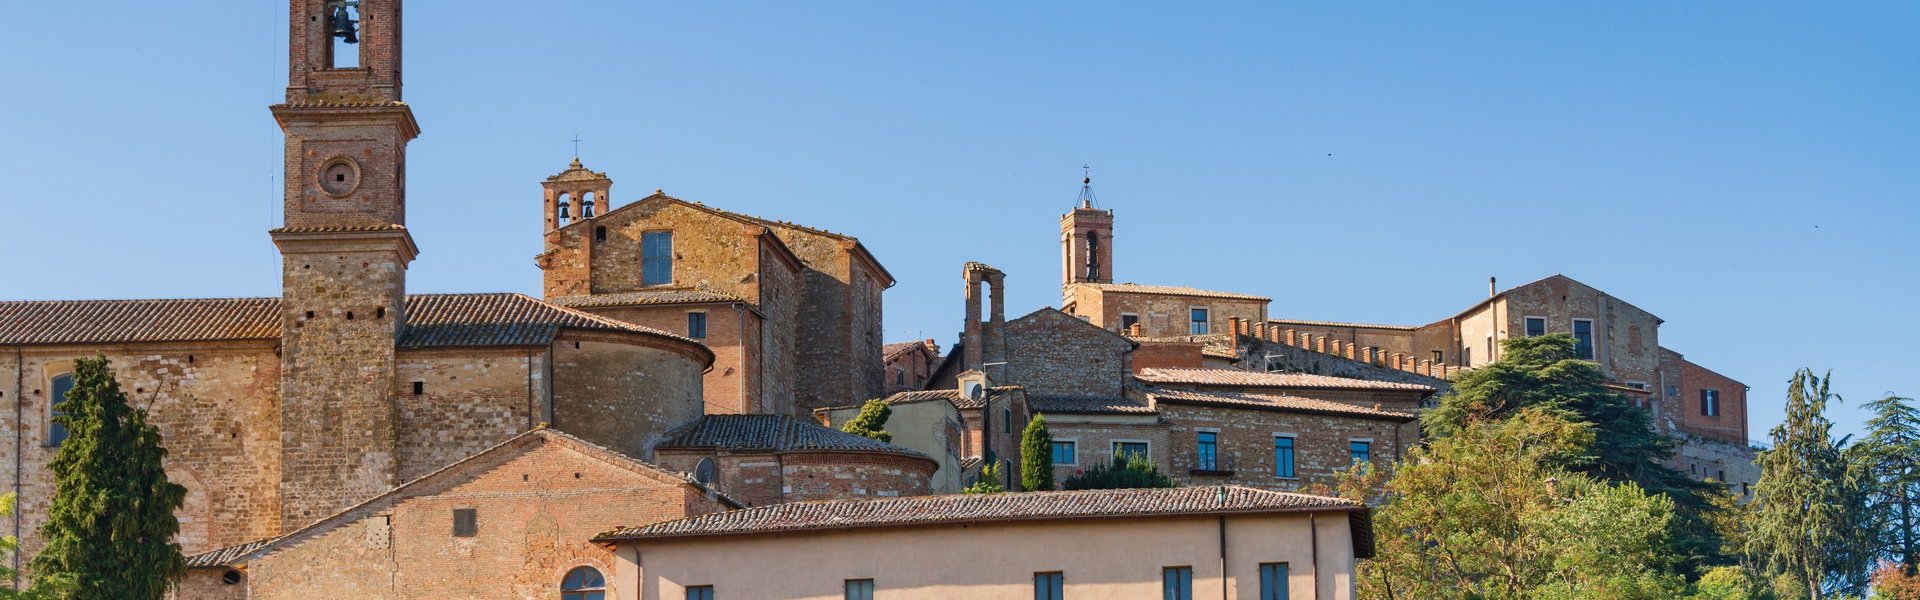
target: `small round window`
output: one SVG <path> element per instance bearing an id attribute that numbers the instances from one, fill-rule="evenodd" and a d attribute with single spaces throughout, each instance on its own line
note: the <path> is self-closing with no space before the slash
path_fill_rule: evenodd
<path id="1" fill-rule="evenodd" d="M 360 181 L 360 171 L 358 165 L 349 159 L 342 157 L 330 160 L 321 169 L 318 182 L 321 188 L 329 194 L 336 196 L 343 196 L 351 193 L 358 188 Z"/>

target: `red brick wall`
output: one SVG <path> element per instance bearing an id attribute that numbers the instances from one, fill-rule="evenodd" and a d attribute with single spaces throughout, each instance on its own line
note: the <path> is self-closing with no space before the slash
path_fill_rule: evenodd
<path id="1" fill-rule="evenodd" d="M 1350 466 L 1349 442 L 1356 438 L 1370 438 L 1374 467 L 1389 470 L 1411 439 L 1396 422 L 1361 418 L 1162 403 L 1156 405 L 1168 426 L 1169 445 L 1163 470 L 1191 486 L 1229 483 L 1279 490 L 1294 490 L 1309 482 L 1331 483 L 1334 473 Z M 1229 476 L 1195 474 L 1198 432 L 1204 428 L 1217 429 L 1219 466 L 1233 468 Z M 1274 476 L 1274 439 L 1277 432 L 1295 434 L 1295 478 L 1287 479 Z"/>
<path id="2" fill-rule="evenodd" d="M 1709 438 L 1744 444 L 1749 438 L 1747 418 L 1747 389 L 1744 384 L 1686 360 L 1680 360 L 1681 393 L 1678 398 L 1673 398 L 1672 413 L 1680 416 L 1679 427 L 1684 432 Z M 1701 398 L 1702 390 L 1716 390 L 1718 394 L 1718 414 L 1712 417 L 1702 414 Z"/>
<path id="3" fill-rule="evenodd" d="M 1202 368 L 1204 364 L 1202 352 L 1204 344 L 1200 343 L 1168 342 L 1143 342 L 1132 353 L 1131 365 L 1134 373 L 1146 368 Z"/>

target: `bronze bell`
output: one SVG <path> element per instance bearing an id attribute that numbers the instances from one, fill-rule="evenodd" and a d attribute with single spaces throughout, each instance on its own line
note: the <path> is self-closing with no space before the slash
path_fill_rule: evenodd
<path id="1" fill-rule="evenodd" d="M 338 5 L 331 19 L 331 36 L 342 38 L 344 42 L 350 44 L 357 44 L 358 40 L 354 25 L 355 21 L 349 17 L 346 3 Z"/>
<path id="2" fill-rule="evenodd" d="M 570 220 L 570 216 L 569 203 L 563 201 L 558 204 L 558 217 L 562 220 Z"/>

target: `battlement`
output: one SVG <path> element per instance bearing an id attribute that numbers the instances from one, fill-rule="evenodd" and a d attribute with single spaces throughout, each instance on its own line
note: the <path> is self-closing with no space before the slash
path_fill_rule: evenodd
<path id="1" fill-rule="evenodd" d="M 1463 370 L 1463 366 L 1424 359 L 1398 352 L 1391 352 L 1374 346 L 1358 344 L 1298 330 L 1273 323 L 1255 323 L 1234 317 L 1229 319 L 1229 330 L 1233 335 L 1229 336 L 1237 351 L 1241 336 L 1316 353 L 1434 378 L 1446 379 Z"/>

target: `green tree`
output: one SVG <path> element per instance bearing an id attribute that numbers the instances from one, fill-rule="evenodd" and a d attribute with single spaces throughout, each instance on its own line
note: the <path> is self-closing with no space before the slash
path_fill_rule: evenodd
<path id="1" fill-rule="evenodd" d="M 863 404 L 858 415 L 843 426 L 844 432 L 862 436 L 882 442 L 891 443 L 892 435 L 884 429 L 885 425 L 891 414 L 891 408 L 881 399 L 871 399 Z"/>
<path id="2" fill-rule="evenodd" d="M 1029 491 L 1051 490 L 1055 488 L 1054 467 L 1051 454 L 1053 439 L 1042 415 L 1035 415 L 1024 429 L 1021 444 L 1021 473 L 1022 489 Z"/>
<path id="3" fill-rule="evenodd" d="M 46 546 L 31 562 L 37 588 L 59 588 L 59 597 L 79 599 L 161 599 L 175 578 L 185 572 L 180 547 L 172 541 L 180 528 L 173 512 L 183 505 L 186 489 L 168 480 L 162 466 L 166 454 L 158 430 L 148 424 L 145 411 L 131 407 L 113 376 L 104 356 L 75 361 L 75 383 L 55 420 L 68 428 L 69 434 L 48 465 L 56 486 L 40 534 Z"/>
<path id="4" fill-rule="evenodd" d="M 1145 456 L 1135 453 L 1126 453 L 1114 457 L 1112 464 L 1095 466 L 1069 479 L 1062 484 L 1062 488 L 1068 490 L 1142 488 L 1168 488 L 1179 487 L 1177 482 L 1158 471 L 1157 467 Z"/>
<path id="5" fill-rule="evenodd" d="M 1576 358 L 1574 337 L 1564 334 L 1504 339 L 1499 361 L 1460 373 L 1453 382 L 1453 391 L 1440 399 L 1438 406 L 1422 415 L 1421 426 L 1432 438 L 1446 438 L 1472 423 L 1497 421 L 1528 408 L 1595 427 L 1590 445 L 1580 453 L 1587 458 L 1567 467 L 1609 482 L 1631 482 L 1647 492 L 1669 496 L 1675 503 L 1675 517 L 1669 522 L 1670 536 L 1679 559 L 1673 563 L 1677 569 L 1733 563 L 1734 557 L 1723 552 L 1723 545 L 1711 523 L 1712 495 L 1720 486 L 1695 480 L 1665 464 L 1673 456 L 1674 440 L 1655 431 L 1649 414 L 1622 395 L 1604 387 L 1607 377 L 1596 363 Z"/>
<path id="6" fill-rule="evenodd" d="M 1587 462 L 1586 449 L 1593 443 L 1594 427 L 1538 408 L 1523 408 L 1503 419 L 1471 422 L 1426 446 L 1414 449 L 1387 484 L 1388 502 L 1376 513 L 1377 557 L 1362 564 L 1361 587 L 1364 597 L 1439 599 L 1607 598 L 1625 600 L 1674 598 L 1684 590 L 1684 581 L 1668 568 L 1673 559 L 1668 531 L 1674 504 L 1664 496 L 1648 494 L 1632 483 L 1607 483 L 1573 470 Z"/>
<path id="7" fill-rule="evenodd" d="M 1906 576 L 1914 576 L 1920 563 L 1920 515 L 1915 513 L 1916 504 L 1920 504 L 1920 409 L 1915 409 L 1912 399 L 1890 394 L 1865 405 L 1875 416 L 1866 423 L 1867 434 L 1857 446 L 1869 487 L 1867 510 L 1874 524 L 1868 529 L 1880 535 L 1872 544 L 1882 558 L 1894 560 Z"/>
<path id="8" fill-rule="evenodd" d="M 1849 467 L 1849 452 L 1831 436 L 1832 423 L 1824 416 L 1828 402 L 1839 399 L 1829 392 L 1830 379 L 1801 368 L 1790 380 L 1785 422 L 1770 430 L 1772 449 L 1760 452 L 1756 461 L 1762 470 L 1751 503 L 1753 513 L 1747 551 L 1769 574 L 1790 576 L 1815 600 L 1826 598 L 1829 592 L 1858 592 L 1871 561 L 1868 553 L 1860 551 L 1862 533 L 1867 527 L 1862 469 Z"/>
<path id="9" fill-rule="evenodd" d="M 1005 489 L 1000 480 L 1002 476 L 998 467 L 992 463 L 982 464 L 978 478 L 975 483 L 965 488 L 963 492 L 967 494 L 988 494 L 1005 492 Z"/>

